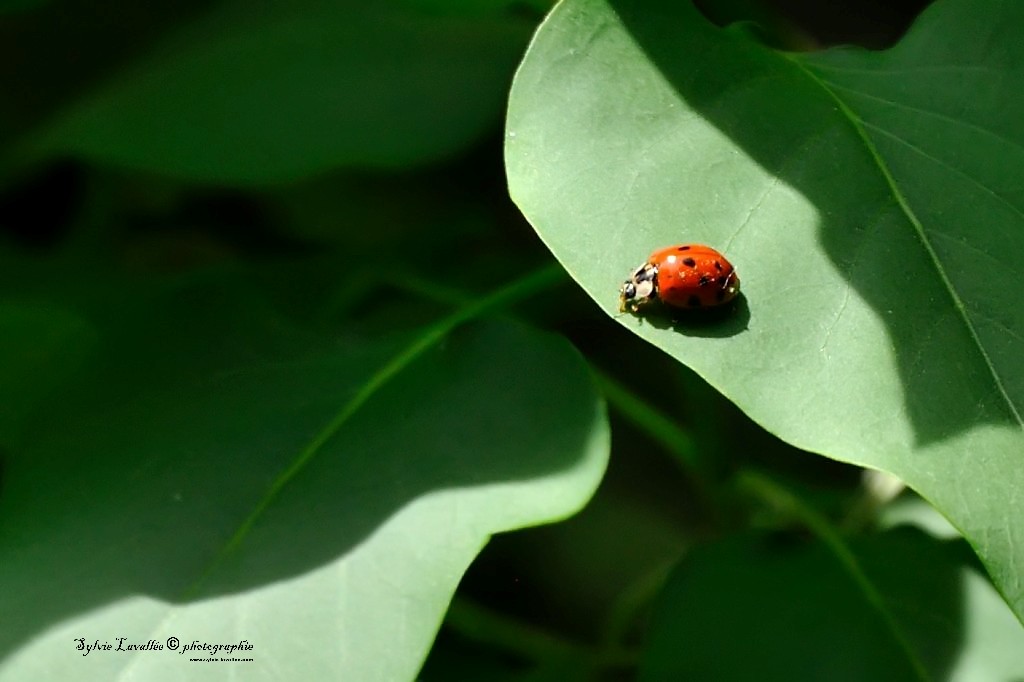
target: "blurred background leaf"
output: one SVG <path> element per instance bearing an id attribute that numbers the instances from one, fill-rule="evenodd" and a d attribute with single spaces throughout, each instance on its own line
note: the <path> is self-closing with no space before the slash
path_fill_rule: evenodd
<path id="1" fill-rule="evenodd" d="M 2 0 L 0 3 L 0 12 L 16 12 L 30 10 L 45 4 L 48 0 Z"/>
<path id="2" fill-rule="evenodd" d="M 396 4 L 306 0 L 255 8 L 251 3 L 225 2 L 182 15 L 181 24 L 118 64 L 115 69 L 66 101 L 49 102 L 49 111 L 34 127 L 25 155 L 71 153 L 98 161 L 216 183 L 262 183 L 292 180 L 341 166 L 405 166 L 444 157 L 476 140 L 500 114 L 510 73 L 528 38 L 529 24 L 494 12 L 443 16 Z M 19 42 L 30 40 L 29 27 L 21 28 Z M 7 76 L 24 79 L 24 72 Z"/>
<path id="3" fill-rule="evenodd" d="M 0 513 L 7 521 L 0 537 L 3 628 L 0 632 L 0 679 L 20 680 L 52 673 L 56 666 L 77 677 L 110 678 L 127 664 L 150 679 L 180 678 L 181 667 L 145 653 L 83 657 L 67 644 L 78 637 L 107 639 L 115 630 L 143 643 L 150 638 L 223 642 L 245 620 L 239 635 L 256 646 L 253 674 L 268 679 L 333 676 L 408 680 L 421 664 L 460 575 L 492 533 L 564 517 L 580 507 L 600 481 L 609 448 L 603 410 L 580 357 L 561 339 L 508 323 L 485 323 L 456 331 L 442 343 L 426 329 L 411 336 L 413 355 L 397 340 L 332 341 L 287 323 L 246 291 L 244 280 L 212 274 L 196 282 L 122 295 L 123 305 L 106 299 L 93 314 L 103 344 L 93 363 L 30 417 L 24 444 L 8 456 Z M 223 674 L 213 665 L 192 676 L 216 680 Z M 494 352 L 518 358 L 516 365 L 493 363 Z M 309 649 L 302 657 L 289 654 L 297 640 Z"/>
<path id="4" fill-rule="evenodd" d="M 942 543 L 915 529 L 906 527 L 860 539 L 852 547 L 854 555 L 883 598 L 882 611 L 876 609 L 841 563 L 823 545 L 783 534 L 758 534 L 734 537 L 693 551 L 672 574 L 659 601 L 641 680 L 684 679 L 737 680 L 757 670 L 763 679 L 898 680 L 1011 680 L 1024 675 L 1024 657 L 1012 653 L 1022 651 L 1024 631 L 1001 603 L 1000 597 L 965 559 L 957 544 Z M 981 641 L 987 655 L 972 657 Z M 969 652 L 958 661 L 958 652 Z"/>

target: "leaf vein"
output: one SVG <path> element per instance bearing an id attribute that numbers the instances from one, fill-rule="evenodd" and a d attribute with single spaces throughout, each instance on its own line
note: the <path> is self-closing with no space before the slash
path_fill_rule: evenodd
<path id="1" fill-rule="evenodd" d="M 869 128 L 888 137 L 912 150 L 919 155 L 953 172 L 985 192 L 1006 206 L 1019 217 L 1024 219 L 1024 212 L 1010 201 L 989 187 L 979 180 L 944 161 L 928 153 L 919 147 L 894 133 L 878 126 L 861 120 L 864 127 Z"/>
<path id="2" fill-rule="evenodd" d="M 850 94 L 905 110 L 919 113 L 987 135 L 997 141 L 1008 145 L 1024 153 L 1024 146 L 1008 137 L 986 127 L 936 111 L 915 106 L 894 100 L 884 98 L 838 84 L 832 81 L 822 80 L 825 84 L 835 89 L 850 93 Z"/>
<path id="3" fill-rule="evenodd" d="M 930 73 L 971 72 L 991 73 L 1003 77 L 1003 72 L 984 65 L 936 65 L 899 69 L 883 69 L 863 68 L 841 67 L 816 61 L 812 64 L 814 69 L 842 73 L 861 74 L 875 76 L 903 76 L 915 74 Z"/>
<path id="4" fill-rule="evenodd" d="M 929 258 L 933 264 L 963 323 L 966 327 L 997 388 L 1018 425 L 1024 430 L 1024 420 L 1003 384 L 1000 376 L 983 344 L 962 300 L 954 287 L 927 234 L 923 225 L 896 182 L 894 176 L 866 130 L 867 123 L 851 109 L 843 99 L 820 78 L 795 57 L 786 57 L 810 79 L 825 91 L 828 96 L 835 102 L 839 110 L 849 121 L 857 134 L 861 139 L 890 190 L 917 234 Z"/>

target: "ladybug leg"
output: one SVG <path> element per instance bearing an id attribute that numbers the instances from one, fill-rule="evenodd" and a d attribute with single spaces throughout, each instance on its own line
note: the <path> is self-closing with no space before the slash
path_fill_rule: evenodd
<path id="1" fill-rule="evenodd" d="M 727 291 L 727 292 L 734 288 L 734 282 L 736 279 L 735 274 L 735 270 L 733 270 L 725 277 L 722 283 L 722 290 Z"/>

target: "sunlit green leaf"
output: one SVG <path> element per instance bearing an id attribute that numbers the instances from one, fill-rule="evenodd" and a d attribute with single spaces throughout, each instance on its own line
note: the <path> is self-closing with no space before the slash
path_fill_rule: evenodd
<path id="1" fill-rule="evenodd" d="M 615 314 L 619 282 L 657 246 L 698 241 L 717 247 L 738 267 L 744 293 L 730 316 L 716 320 L 619 317 L 619 322 L 697 371 L 759 423 L 798 447 L 896 474 L 940 509 L 968 539 L 1019 616 L 1024 614 L 1024 465 L 1024 306 L 1024 190 L 1024 46 L 1016 32 L 1024 20 L 1024 4 L 1006 1 L 939 0 L 926 11 L 899 44 L 885 52 L 846 49 L 803 55 L 779 53 L 706 21 L 687 1 L 565 0 L 541 28 L 514 83 L 507 126 L 506 161 L 512 195 L 560 262 L 605 311 Z"/>

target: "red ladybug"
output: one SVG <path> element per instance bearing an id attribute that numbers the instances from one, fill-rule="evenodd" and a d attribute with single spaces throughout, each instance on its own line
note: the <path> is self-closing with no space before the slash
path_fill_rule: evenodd
<path id="1" fill-rule="evenodd" d="M 636 269 L 620 289 L 620 311 L 635 313 L 652 301 L 657 300 L 670 307 L 695 309 L 718 306 L 729 302 L 738 294 L 740 282 L 734 268 L 724 256 L 714 249 L 704 245 L 690 244 L 667 247 L 654 251 L 644 264 Z"/>

